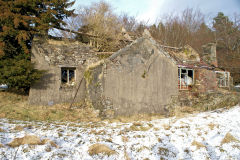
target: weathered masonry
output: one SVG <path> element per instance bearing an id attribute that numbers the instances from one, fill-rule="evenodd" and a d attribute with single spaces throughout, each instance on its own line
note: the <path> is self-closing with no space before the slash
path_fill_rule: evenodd
<path id="1" fill-rule="evenodd" d="M 126 115 L 137 113 L 162 113 L 166 112 L 165 108 L 171 101 L 172 96 L 178 95 L 178 67 L 168 53 L 164 52 L 153 39 L 147 37 L 143 37 L 138 39 L 130 45 L 113 54 L 110 58 L 96 66 L 89 68 L 88 72 L 90 72 L 92 77 L 92 81 L 88 83 L 88 87 L 89 99 L 92 100 L 93 105 L 100 109 L 110 109 L 114 110 L 115 114 Z"/>
<path id="2" fill-rule="evenodd" d="M 217 83 L 216 74 L 214 71 L 215 67 L 210 65 L 203 61 L 201 59 L 199 55 L 191 46 L 187 45 L 186 46 L 182 48 L 178 48 L 166 46 L 162 46 L 163 49 L 170 54 L 173 59 L 175 60 L 176 64 L 178 67 L 178 86 L 180 93 L 184 91 L 192 92 L 197 93 L 202 93 L 210 91 L 214 91 L 218 88 Z M 210 52 L 208 56 L 212 56 Z"/>
<path id="3" fill-rule="evenodd" d="M 29 97 L 29 103 L 36 105 L 51 105 L 59 103 L 67 103 L 71 102 L 76 92 L 79 83 L 84 74 L 85 67 L 99 60 L 92 50 L 88 46 L 83 44 L 79 42 L 68 42 L 53 40 L 42 41 L 41 39 L 35 39 L 32 48 L 32 62 L 34 62 L 37 69 L 45 70 L 45 74 L 40 80 L 39 82 L 31 86 Z M 85 81 L 82 81 L 83 85 L 81 85 L 76 98 L 76 102 L 85 99 L 86 95 Z"/>
<path id="4" fill-rule="evenodd" d="M 40 81 L 31 87 L 29 98 L 29 103 L 36 105 L 51 105 L 59 103 L 67 103 L 71 102 L 76 94 L 75 102 L 88 101 L 97 109 L 104 113 L 109 110 L 116 115 L 128 115 L 140 113 L 163 113 L 167 112 L 167 107 L 171 102 L 173 97 L 186 93 L 202 93 L 215 91 L 218 87 L 228 87 L 230 79 L 229 73 L 216 68 L 215 64 L 214 49 L 214 45 L 207 45 L 206 50 L 211 52 L 205 54 L 205 59 L 212 60 L 209 64 L 200 59 L 199 55 L 193 48 L 188 45 L 182 48 L 178 48 L 161 45 L 157 42 L 146 32 L 143 36 L 124 48 L 113 54 L 109 58 L 100 60 L 95 52 L 88 46 L 79 42 L 68 42 L 52 40 L 45 41 L 35 40 L 32 49 L 32 61 L 36 63 L 36 68 L 46 71 L 44 75 Z"/>

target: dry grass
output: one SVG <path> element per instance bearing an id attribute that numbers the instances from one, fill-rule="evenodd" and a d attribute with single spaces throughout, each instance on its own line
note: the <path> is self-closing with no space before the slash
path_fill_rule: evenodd
<path id="1" fill-rule="evenodd" d="M 240 145 L 232 145 L 233 148 L 236 148 L 240 150 Z"/>
<path id="2" fill-rule="evenodd" d="M 159 155 L 167 157 L 169 156 L 174 157 L 176 156 L 176 154 L 168 150 L 167 148 L 160 147 L 158 148 L 159 154 Z M 162 158 L 162 157 L 161 156 L 161 158 Z"/>
<path id="3" fill-rule="evenodd" d="M 25 135 L 24 137 L 20 138 L 16 138 L 11 142 L 8 144 L 8 146 L 13 147 L 18 147 L 18 146 L 26 144 L 31 145 L 44 145 L 48 143 L 53 147 L 58 148 L 59 148 L 57 144 L 49 139 L 46 139 L 40 140 L 40 138 L 34 135 Z"/>
<path id="4" fill-rule="evenodd" d="M 150 148 L 145 146 L 141 146 L 141 147 L 137 149 L 137 152 L 142 152 L 144 150 L 150 150 Z"/>
<path id="5" fill-rule="evenodd" d="M 163 124 L 163 128 L 166 130 L 170 130 L 171 128 L 170 124 Z"/>
<path id="6" fill-rule="evenodd" d="M 94 145 L 90 146 L 88 151 L 89 155 L 93 156 L 94 155 L 102 154 L 107 155 L 109 156 L 117 153 L 117 152 L 111 149 L 107 146 L 103 144 L 92 144 Z"/>
<path id="7" fill-rule="evenodd" d="M 4 147 L 0 142 L 0 148 Z"/>
<path id="8" fill-rule="evenodd" d="M 195 112 L 194 108 L 187 106 L 178 106 L 174 108 L 171 112 L 171 116 L 174 116 L 178 118 L 182 118 L 185 117 L 190 114 Z"/>
<path id="9" fill-rule="evenodd" d="M 32 145 L 41 145 L 42 143 L 39 137 L 32 135 L 27 135 L 21 138 L 16 138 L 11 142 L 7 145 L 9 146 L 12 147 L 17 147 L 21 145 L 27 144 Z"/>
<path id="10" fill-rule="evenodd" d="M 206 148 L 206 146 L 201 143 L 194 140 L 192 143 L 192 145 L 197 147 L 197 149 L 204 148 Z"/>
<path id="11" fill-rule="evenodd" d="M 59 146 L 54 142 L 49 139 L 43 139 L 41 142 L 42 145 L 49 143 L 52 147 L 59 148 Z"/>
<path id="12" fill-rule="evenodd" d="M 105 130 L 101 130 L 97 131 L 94 129 L 92 129 L 89 133 L 89 134 L 100 135 L 106 135 L 106 131 Z"/>
<path id="13" fill-rule="evenodd" d="M 13 129 L 16 131 L 23 131 L 25 129 L 21 126 L 17 126 Z"/>
<path id="14" fill-rule="evenodd" d="M 0 132 L 6 132 L 4 129 L 0 128 Z"/>
<path id="15" fill-rule="evenodd" d="M 232 135 L 228 132 L 225 136 L 221 142 L 221 145 L 225 144 L 225 143 L 238 142 L 240 141 L 237 139 Z"/>
<path id="16" fill-rule="evenodd" d="M 125 160 L 131 160 L 126 151 L 126 149 L 124 149 L 124 156 Z"/>
<path id="17" fill-rule="evenodd" d="M 184 106 L 180 108 L 180 111 L 184 113 L 193 113 L 195 111 L 193 107 L 185 106 Z"/>
<path id="18" fill-rule="evenodd" d="M 213 93 L 206 94 L 202 94 L 194 98 L 193 97 L 188 97 L 188 98 L 192 98 L 194 99 L 188 99 L 185 97 L 188 102 L 188 100 L 194 103 L 187 105 L 189 106 L 175 106 L 170 109 L 170 114 L 171 116 L 175 116 L 178 118 L 186 117 L 188 115 L 193 113 L 197 113 L 210 110 L 214 110 L 220 108 L 230 108 L 237 105 L 239 103 L 240 99 L 239 100 L 240 94 L 238 93 L 234 93 L 230 91 L 218 89 L 218 91 Z"/>
<path id="19" fill-rule="evenodd" d="M 58 146 L 55 142 L 51 141 L 50 140 L 50 144 L 52 147 L 59 148 Z"/>
<path id="20" fill-rule="evenodd" d="M 0 108 L 1 118 L 4 118 L 28 121 L 34 120 L 39 121 L 54 121 L 58 120 L 59 121 L 81 121 L 90 122 L 88 121 L 95 122 L 100 121 L 100 119 L 94 109 L 90 107 L 86 107 L 75 109 L 67 109 L 69 108 L 69 104 L 60 104 L 49 107 L 50 106 L 32 106 L 28 105 L 27 101 L 28 97 L 27 96 L 17 95 L 12 93 L 4 92 L 0 92 Z"/>
<path id="21" fill-rule="evenodd" d="M 135 115 L 127 116 L 118 116 L 113 119 L 110 120 L 110 122 L 118 122 L 127 123 L 131 122 L 144 121 L 150 121 L 158 119 L 166 118 L 166 116 L 159 114 L 133 114 Z"/>
<path id="22" fill-rule="evenodd" d="M 122 141 L 124 142 L 128 142 L 129 141 L 128 137 L 122 136 Z"/>
<path id="23" fill-rule="evenodd" d="M 208 126 L 212 131 L 215 127 L 219 128 L 219 125 L 218 124 L 210 123 L 209 122 Z"/>
<path id="24" fill-rule="evenodd" d="M 199 132 L 197 134 L 199 137 L 203 135 L 201 134 L 203 133 Z"/>
<path id="25" fill-rule="evenodd" d="M 130 127 L 125 130 L 130 131 L 146 131 L 152 128 L 152 127 L 148 125 L 149 126 L 145 126 L 141 123 L 139 122 L 134 122 Z"/>

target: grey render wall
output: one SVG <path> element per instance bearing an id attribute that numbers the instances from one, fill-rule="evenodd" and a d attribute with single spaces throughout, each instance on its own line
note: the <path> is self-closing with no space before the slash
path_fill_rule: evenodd
<path id="1" fill-rule="evenodd" d="M 35 41 L 32 48 L 32 61 L 35 62 L 37 69 L 46 70 L 46 72 L 40 81 L 32 86 L 30 90 L 29 103 L 36 105 L 50 105 L 58 103 L 62 103 L 71 102 L 77 89 L 79 83 L 82 77 L 85 77 L 77 95 L 76 102 L 86 99 L 90 100 L 95 108 L 104 112 L 109 109 L 113 109 L 116 115 L 130 115 L 140 113 L 161 113 L 165 112 L 165 108 L 171 101 L 171 97 L 178 94 L 178 70 L 177 66 L 168 54 L 161 49 L 154 40 L 148 37 L 142 37 L 131 44 L 112 55 L 109 59 L 100 61 L 91 50 L 88 46 L 76 42 L 72 43 L 68 43 L 61 41 Z M 76 67 L 76 85 L 69 87 L 62 87 L 61 82 L 61 67 Z"/>
<path id="2" fill-rule="evenodd" d="M 97 57 L 94 57 L 94 54 L 89 47 L 83 44 L 76 42 L 68 42 L 52 40 L 44 41 L 35 39 L 32 48 L 32 62 L 34 62 L 36 68 L 42 70 L 46 70 L 43 76 L 38 82 L 31 86 L 29 97 L 29 104 L 36 105 L 50 105 L 54 104 L 61 103 L 71 102 L 77 89 L 79 83 L 84 74 L 84 70 L 89 63 L 93 63 L 99 60 Z M 76 67 L 76 81 L 74 86 L 68 86 L 63 87 L 61 84 L 61 67 Z M 77 102 L 82 100 L 86 97 L 85 81 L 83 81 L 76 98 Z"/>
<path id="3" fill-rule="evenodd" d="M 115 111 L 115 115 L 130 115 L 140 113 L 161 113 L 165 112 L 165 106 L 171 102 L 171 97 L 178 94 L 178 70 L 177 66 L 170 57 L 149 38 L 140 38 L 129 46 L 119 51 L 110 57 L 110 60 L 103 64 L 99 67 L 95 67 L 94 73 L 98 72 L 99 77 L 101 77 L 99 81 L 103 88 L 99 87 L 98 91 L 103 93 L 97 94 L 96 90 L 89 91 L 90 99 L 92 99 L 93 104 L 100 104 L 95 101 L 104 101 L 105 107 L 109 107 Z M 94 82 L 87 88 L 90 89 L 95 87 L 98 82 Z M 97 78 L 95 74 L 93 79 Z M 101 99 L 95 98 L 97 97 L 101 97 Z"/>

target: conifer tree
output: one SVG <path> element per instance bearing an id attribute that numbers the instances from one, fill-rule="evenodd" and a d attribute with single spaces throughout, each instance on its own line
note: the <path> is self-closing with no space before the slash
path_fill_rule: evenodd
<path id="1" fill-rule="evenodd" d="M 232 51 L 237 48 L 235 47 L 237 42 L 239 41 L 240 34 L 238 26 L 231 21 L 228 16 L 225 16 L 224 13 L 220 12 L 219 12 L 217 16 L 214 18 L 213 25 L 216 35 L 216 41 L 218 44 L 218 48 L 222 48 L 226 49 L 227 53 L 228 51 Z"/>
<path id="2" fill-rule="evenodd" d="M 59 28 L 65 25 L 63 19 L 73 15 L 73 10 L 68 10 L 66 9 L 75 3 L 67 0 L 4 0 L 0 0 L 0 84 L 7 84 L 11 89 L 24 92 L 28 91 L 31 84 L 40 78 L 42 72 L 34 69 L 33 65 L 30 61 L 30 51 L 32 42 L 34 35 L 47 36 L 49 29 L 55 28 Z"/>

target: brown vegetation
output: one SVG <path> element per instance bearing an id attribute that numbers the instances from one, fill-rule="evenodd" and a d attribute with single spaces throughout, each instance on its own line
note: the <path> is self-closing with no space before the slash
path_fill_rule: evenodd
<path id="1" fill-rule="evenodd" d="M 0 132 L 6 132 L 4 129 L 0 128 Z"/>
<path id="2" fill-rule="evenodd" d="M 196 146 L 198 148 L 196 149 L 205 148 L 207 147 L 201 143 L 194 140 L 192 143 L 192 145 Z"/>
<path id="3" fill-rule="evenodd" d="M 0 92 L 0 112 L 5 114 L 3 115 L 5 116 L 1 118 L 4 118 L 20 120 L 28 120 L 53 121 L 59 120 L 62 121 L 90 121 L 95 122 L 100 120 L 100 119 L 94 109 L 90 107 L 86 106 L 85 106 L 81 108 L 71 109 L 71 110 L 67 108 L 69 108 L 69 104 L 60 104 L 49 107 L 50 106 L 32 106 L 28 105 L 27 98 L 29 97 L 6 92 Z"/>
<path id="4" fill-rule="evenodd" d="M 127 116 L 118 116 L 111 120 L 109 121 L 114 122 L 121 122 L 126 123 L 136 121 L 152 121 L 150 120 L 165 118 L 165 115 L 157 114 L 133 114 L 135 115 Z"/>
<path id="5" fill-rule="evenodd" d="M 187 97 L 179 96 L 177 101 L 170 105 L 169 109 L 170 113 L 171 116 L 175 116 L 179 118 L 186 116 L 187 114 L 196 113 L 223 108 L 230 108 L 240 103 L 240 94 L 238 93 L 234 93 L 230 91 L 224 90 L 220 90 L 219 88 L 218 92 L 201 94 L 201 95 L 191 97 Z"/>
<path id="6" fill-rule="evenodd" d="M 2 118 L 14 119 L 19 120 L 27 120 L 54 121 L 58 120 L 59 121 L 74 121 L 97 122 L 101 120 L 98 114 L 93 108 L 88 105 L 80 104 L 74 104 L 77 106 L 84 106 L 82 107 L 69 110 L 69 104 L 60 104 L 49 107 L 50 106 L 31 106 L 27 104 L 27 96 L 24 96 L 6 92 L 0 92 L 0 112 L 4 115 Z M 234 106 L 239 102 L 239 94 L 230 94 L 230 93 L 226 95 L 214 96 L 213 95 L 200 97 L 199 102 L 193 103 L 193 106 L 173 107 L 174 111 L 170 111 L 172 116 L 183 117 L 187 114 L 197 112 L 209 110 L 213 110 L 217 108 L 229 107 Z M 130 122 L 136 122 L 128 129 L 133 130 L 147 130 L 151 128 L 151 126 L 147 126 L 139 125 L 137 121 L 150 121 L 156 119 L 165 118 L 165 115 L 149 114 L 136 114 L 131 116 L 119 116 L 112 119 L 106 119 L 106 121 L 113 122 L 121 122 L 125 123 Z M 25 127 L 17 126 L 14 130 L 20 131 Z M 215 103 L 211 102 L 215 101 Z"/>
<path id="7" fill-rule="evenodd" d="M 90 146 L 88 151 L 89 153 L 89 155 L 94 156 L 92 155 L 102 154 L 107 155 L 109 156 L 117 153 L 117 152 L 111 149 L 107 146 L 103 144 L 94 144 Z"/>
<path id="8" fill-rule="evenodd" d="M 173 152 L 168 150 L 167 148 L 160 147 L 158 148 L 159 152 L 159 155 L 167 157 L 169 156 L 174 157 L 176 156 L 174 152 L 173 154 Z"/>
<path id="9" fill-rule="evenodd" d="M 42 143 L 39 137 L 32 135 L 27 135 L 21 138 L 16 138 L 11 142 L 7 145 L 9 146 L 12 147 L 17 147 L 21 145 L 27 144 L 32 145 L 41 145 Z"/>
<path id="10" fill-rule="evenodd" d="M 225 136 L 221 142 L 221 145 L 225 144 L 225 143 L 238 142 L 240 141 L 233 136 L 233 135 L 228 132 Z"/>
<path id="11" fill-rule="evenodd" d="M 24 137 L 20 138 L 16 138 L 11 142 L 8 144 L 8 146 L 13 147 L 18 147 L 18 146 L 26 144 L 31 145 L 43 145 L 49 143 L 52 147 L 59 148 L 57 144 L 49 139 L 46 139 L 40 140 L 40 138 L 34 135 L 25 135 Z"/>
<path id="12" fill-rule="evenodd" d="M 21 126 L 17 126 L 13 129 L 16 131 L 23 131 L 25 129 Z"/>
<path id="13" fill-rule="evenodd" d="M 43 139 L 41 142 L 42 145 L 49 143 L 52 147 L 59 148 L 59 146 L 54 142 L 49 139 Z"/>
<path id="14" fill-rule="evenodd" d="M 166 45 L 177 47 L 182 47 L 188 44 L 198 51 L 201 51 L 202 44 L 206 44 L 210 42 L 214 42 L 214 35 L 205 23 L 205 15 L 198 10 L 194 10 L 189 8 L 187 8 L 179 15 L 170 15 L 172 14 L 167 15 L 158 21 L 157 25 L 150 26 L 150 30 L 153 36 L 163 44 Z"/>

